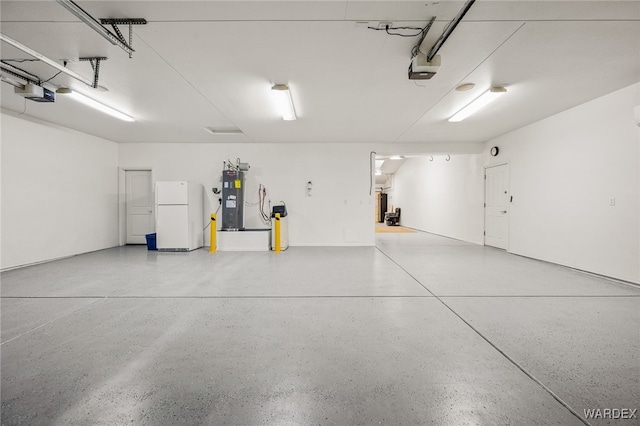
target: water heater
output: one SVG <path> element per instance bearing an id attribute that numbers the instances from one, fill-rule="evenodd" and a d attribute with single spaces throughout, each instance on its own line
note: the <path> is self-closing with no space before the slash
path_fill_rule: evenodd
<path id="1" fill-rule="evenodd" d="M 226 231 L 233 231 L 244 230 L 244 172 L 237 170 L 224 170 L 222 176 L 222 181 L 223 185 L 222 192 L 222 217 L 221 230 Z"/>

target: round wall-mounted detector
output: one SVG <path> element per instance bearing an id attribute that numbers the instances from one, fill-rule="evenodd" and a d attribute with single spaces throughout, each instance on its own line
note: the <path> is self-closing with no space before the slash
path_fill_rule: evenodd
<path id="1" fill-rule="evenodd" d="M 473 83 L 465 83 L 458 86 L 457 86 L 455 90 L 460 92 L 472 90 L 475 86 L 475 84 Z"/>
<path id="2" fill-rule="evenodd" d="M 490 152 L 491 156 L 497 156 L 499 153 L 499 148 L 496 146 L 495 146 L 491 148 Z"/>

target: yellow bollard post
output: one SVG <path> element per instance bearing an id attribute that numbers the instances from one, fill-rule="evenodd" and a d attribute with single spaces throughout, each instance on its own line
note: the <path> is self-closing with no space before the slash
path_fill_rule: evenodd
<path id="1" fill-rule="evenodd" d="M 215 253 L 217 250 L 217 234 L 216 215 L 214 212 L 212 215 L 211 213 L 210 234 L 210 253 Z"/>
<path id="2" fill-rule="evenodd" d="M 274 251 L 277 253 L 281 252 L 280 231 L 281 233 L 280 226 L 281 226 L 280 221 L 280 213 L 276 213 L 275 216 L 275 244 Z"/>

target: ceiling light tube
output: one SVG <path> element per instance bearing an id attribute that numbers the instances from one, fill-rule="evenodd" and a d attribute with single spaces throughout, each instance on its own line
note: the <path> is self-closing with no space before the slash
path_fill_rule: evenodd
<path id="1" fill-rule="evenodd" d="M 284 120 L 290 121 L 297 119 L 290 91 L 288 86 L 284 84 L 277 84 L 272 87 L 272 92 L 274 96 L 279 114 L 281 114 Z"/>
<path id="2" fill-rule="evenodd" d="M 33 57 L 38 59 L 43 62 L 67 75 L 84 83 L 89 86 L 93 86 L 93 81 L 78 74 L 68 69 L 49 58 L 20 43 L 5 35 L 0 32 L 0 40 L 1 40 L 24 52 Z"/>
<path id="3" fill-rule="evenodd" d="M 128 53 L 131 54 L 134 50 L 107 29 L 98 21 L 71 0 L 55 0 L 60 4 L 95 31 L 114 45 L 117 45 Z"/>
<path id="4" fill-rule="evenodd" d="M 508 91 L 503 87 L 493 87 L 485 92 L 473 101 L 449 118 L 448 122 L 459 122 L 463 120 L 481 109 Z"/>
<path id="5" fill-rule="evenodd" d="M 78 92 L 75 92 L 70 89 L 66 89 L 58 89 L 57 93 L 61 94 L 85 105 L 107 114 L 119 119 L 130 122 L 134 122 L 136 120 L 130 116 L 103 104 L 88 97 Z"/>

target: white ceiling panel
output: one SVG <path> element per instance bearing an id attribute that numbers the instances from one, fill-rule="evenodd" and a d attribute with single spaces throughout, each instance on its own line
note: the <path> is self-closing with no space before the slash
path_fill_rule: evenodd
<path id="1" fill-rule="evenodd" d="M 0 5 L 0 31 L 51 59 L 88 78 L 94 78 L 90 63 L 77 61 L 81 57 L 106 56 L 100 67 L 99 84 L 109 91 L 96 91 L 62 73 L 49 81 L 50 88 L 71 87 L 137 118 L 135 123 L 125 123 L 91 110 L 59 95 L 54 104 L 37 104 L 14 94 L 12 85 L 2 82 L 2 108 L 120 142 L 264 142 L 424 143 L 477 143 L 536 121 L 640 80 L 640 1 L 509 1 L 477 0 L 439 52 L 443 63 L 432 80 L 410 81 L 406 73 L 417 37 L 401 37 L 365 28 L 383 21 L 399 27 L 423 27 L 431 17 L 437 18 L 421 47 L 426 53 L 465 3 L 461 1 L 268 1 L 76 1 L 95 18 L 146 18 L 148 25 L 133 26 L 133 58 L 112 45 L 53 0 L 43 1 L 3 1 Z M 447 117 L 492 85 L 505 85 L 509 91 L 500 101 L 461 123 L 448 123 Z M 299 120 L 284 122 L 273 109 L 270 87 L 278 82 L 290 85 Z M 9 62 L 46 80 L 58 71 L 39 62 Z M 27 55 L 2 42 L 0 49 L 2 60 L 29 59 Z M 242 135 L 210 135 L 203 128 L 241 129 Z M 476 83 L 474 91 L 455 92 L 460 83 Z M 393 30 L 407 34 L 418 31 Z M 128 37 L 126 25 L 121 30 Z"/>
<path id="2" fill-rule="evenodd" d="M 143 18 L 150 22 L 237 21 L 298 20 L 344 20 L 348 1 L 272 1 L 268 0 L 256 1 L 230 0 L 223 1 L 213 0 L 161 0 L 157 1 L 147 0 L 113 1 L 78 0 L 76 3 L 93 16 L 99 18 L 114 18 L 118 17 Z M 36 1 L 28 0 L 2 1 L 3 22 L 17 21 L 21 22 L 40 21 L 78 21 L 75 17 L 53 0 Z"/>
<path id="3" fill-rule="evenodd" d="M 408 131 L 399 138 L 400 142 L 415 141 L 424 136 L 427 140 L 453 142 L 472 138 L 483 141 L 559 112 L 637 82 L 640 78 L 640 22 L 527 22 L 520 29 L 481 64 L 471 72 L 465 80 L 476 83 L 476 88 L 468 92 L 458 92 L 452 90 Z M 505 86 L 509 93 L 483 110 L 460 123 L 448 123 L 448 118 L 492 86 Z M 452 37 L 445 49 L 459 51 L 463 50 L 467 40 L 464 36 L 466 27 L 480 24 L 461 24 L 456 34 L 457 38 Z M 448 55 L 443 48 L 443 56 Z"/>

